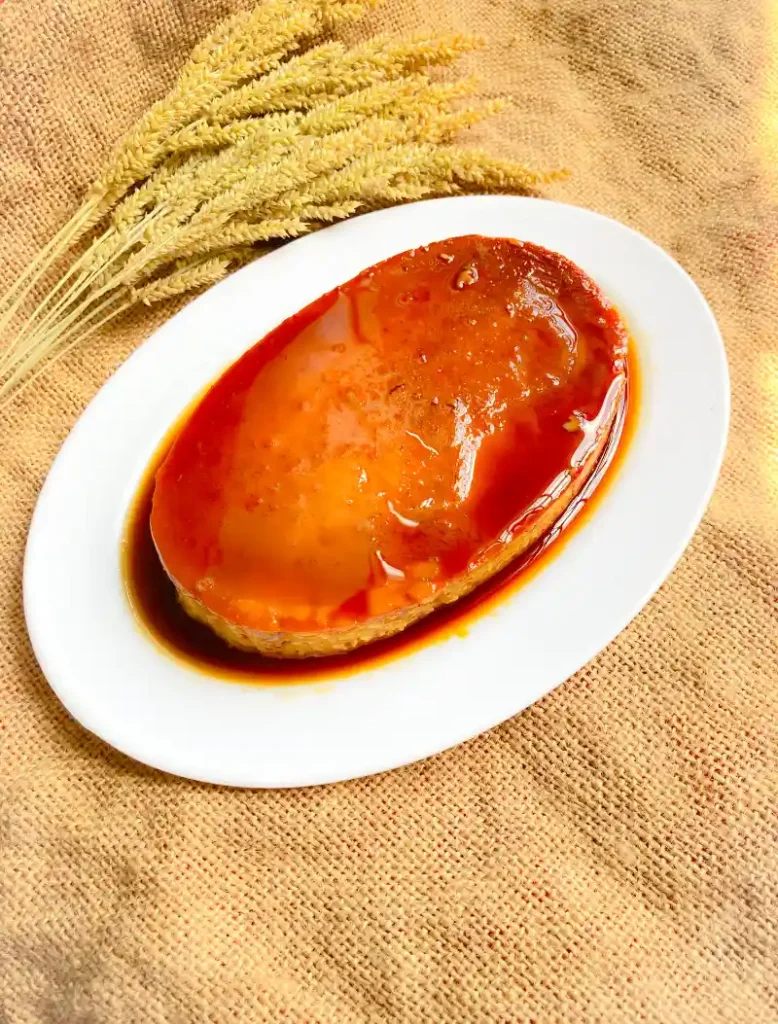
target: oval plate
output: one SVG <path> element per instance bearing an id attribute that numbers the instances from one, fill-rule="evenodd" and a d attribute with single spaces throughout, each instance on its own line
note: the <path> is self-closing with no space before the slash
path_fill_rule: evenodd
<path id="1" fill-rule="evenodd" d="M 284 787 L 326 783 L 372 774 L 427 757 L 499 724 L 543 696 L 591 659 L 626 626 L 671 571 L 702 516 L 720 467 L 728 426 L 729 386 L 723 343 L 707 303 L 688 275 L 658 247 L 626 226 L 584 209 L 531 198 L 479 196 L 428 201 L 366 215 L 293 242 L 241 270 L 185 307 L 134 353 L 92 401 L 62 448 L 42 490 L 30 529 L 24 572 L 24 607 L 33 647 L 46 678 L 71 714 L 92 732 L 138 761 L 192 779 L 237 786 Z M 287 686 L 254 686 L 206 676 L 165 654 L 136 622 L 124 595 L 119 549 L 128 508 L 155 451 L 172 424 L 198 393 L 244 351 L 285 318 L 370 265 L 415 246 L 467 233 L 514 237 L 556 250 L 582 266 L 616 303 L 636 338 L 643 378 L 638 426 L 617 476 L 592 516 L 538 575 L 471 624 L 466 637 L 455 636 L 340 680 Z"/>

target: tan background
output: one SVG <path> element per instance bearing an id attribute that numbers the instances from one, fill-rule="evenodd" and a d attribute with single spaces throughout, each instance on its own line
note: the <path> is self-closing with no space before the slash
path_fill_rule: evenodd
<path id="1" fill-rule="evenodd" d="M 675 573 L 639 618 L 602 656 L 538 705 L 491 733 L 425 763 L 365 781 L 300 792 L 233 792 L 166 777 L 113 752 L 68 718 L 43 681 L 26 640 L 20 604 L 20 572 L 26 530 L 40 482 L 76 416 L 113 368 L 166 311 L 140 315 L 101 335 L 0 420 L 0 754 L 3 763 L 0 835 L 0 1022 L 26 1022 L 356 1022 L 778 1022 L 778 617 L 775 612 L 778 571 L 778 359 L 775 282 L 778 115 L 778 3 L 768 0 L 389 0 L 373 21 L 403 29 L 423 24 L 425 10 L 455 27 L 488 31 L 491 48 L 479 61 L 489 93 L 513 92 L 519 105 L 483 133 L 500 150 L 543 166 L 568 165 L 574 176 L 552 194 L 620 217 L 668 248 L 694 275 L 711 301 L 726 337 L 733 375 L 733 430 L 723 477 L 704 523 Z M 0 266 L 7 279 L 71 212 L 110 143 L 166 86 L 191 45 L 235 3 L 216 0 L 8 0 L 0 8 Z"/>

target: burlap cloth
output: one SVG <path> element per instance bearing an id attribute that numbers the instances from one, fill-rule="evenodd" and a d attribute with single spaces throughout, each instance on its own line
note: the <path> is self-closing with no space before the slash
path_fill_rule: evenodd
<path id="1" fill-rule="evenodd" d="M 672 252 L 697 279 L 714 307 L 727 342 L 733 377 L 733 426 L 725 470 L 707 516 L 681 564 L 647 609 L 597 660 L 539 704 L 487 735 L 422 764 L 361 782 L 294 792 L 229 791 L 166 777 L 113 752 L 69 719 L 42 679 L 26 638 L 20 600 L 20 573 L 27 524 L 44 474 L 78 413 L 115 366 L 168 310 L 136 317 L 94 339 L 0 421 L 0 740 L 2 757 L 0 1019 L 5 1022 L 322 1022 L 770 1022 L 778 1022 L 778 627 L 775 584 L 778 577 L 778 349 L 775 334 L 776 153 L 778 138 L 778 8 L 773 0 L 442 0 L 390 0 L 372 23 L 405 30 L 430 21 L 488 33 L 492 46 L 478 61 L 489 93 L 513 92 L 518 107 L 482 133 L 494 147 L 544 167 L 566 165 L 575 173 L 552 195 L 604 211 L 644 231 Z M 188 50 L 231 5 L 224 0 L 8 0 L 0 8 L 2 106 L 0 110 L 0 261 L 6 278 L 66 219 L 111 142 L 167 85 Z"/>

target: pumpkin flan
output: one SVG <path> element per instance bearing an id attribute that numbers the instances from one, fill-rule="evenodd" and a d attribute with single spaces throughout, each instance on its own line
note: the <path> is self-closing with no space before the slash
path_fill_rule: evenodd
<path id="1" fill-rule="evenodd" d="M 478 586 L 544 535 L 580 493 L 598 463 L 625 396 L 627 336 L 619 315 L 592 280 L 568 259 L 530 243 L 468 235 L 414 249 L 376 265 L 293 315 L 237 360 L 205 394 L 176 439 L 156 475 L 151 516 L 152 540 L 185 610 L 235 646 L 278 658 L 336 654 L 393 634 Z"/>

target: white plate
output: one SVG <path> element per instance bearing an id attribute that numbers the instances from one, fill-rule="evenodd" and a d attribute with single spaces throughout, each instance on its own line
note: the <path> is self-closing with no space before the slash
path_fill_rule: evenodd
<path id="1" fill-rule="evenodd" d="M 189 778 L 239 786 L 282 787 L 332 782 L 375 773 L 429 756 L 488 729 L 527 707 L 585 664 L 626 626 L 670 572 L 701 518 L 719 470 L 727 434 L 729 394 L 725 352 L 714 318 L 696 285 L 670 257 L 640 234 L 602 215 L 548 201 L 513 197 L 468 197 L 424 202 L 374 213 L 303 238 L 245 268 L 188 305 L 133 354 L 90 404 L 60 451 L 42 491 L 29 533 L 24 574 L 24 607 L 32 643 L 47 680 L 72 715 L 95 734 L 139 761 Z M 535 578 L 473 623 L 465 637 L 455 637 L 341 680 L 288 687 L 259 687 L 207 677 L 164 654 L 136 623 L 124 597 L 118 551 L 129 504 L 162 437 L 196 394 L 247 348 L 290 314 L 379 260 L 418 245 L 466 233 L 517 237 L 563 253 L 588 272 L 617 304 L 636 338 L 643 383 L 639 422 L 624 463 L 593 516 Z"/>

